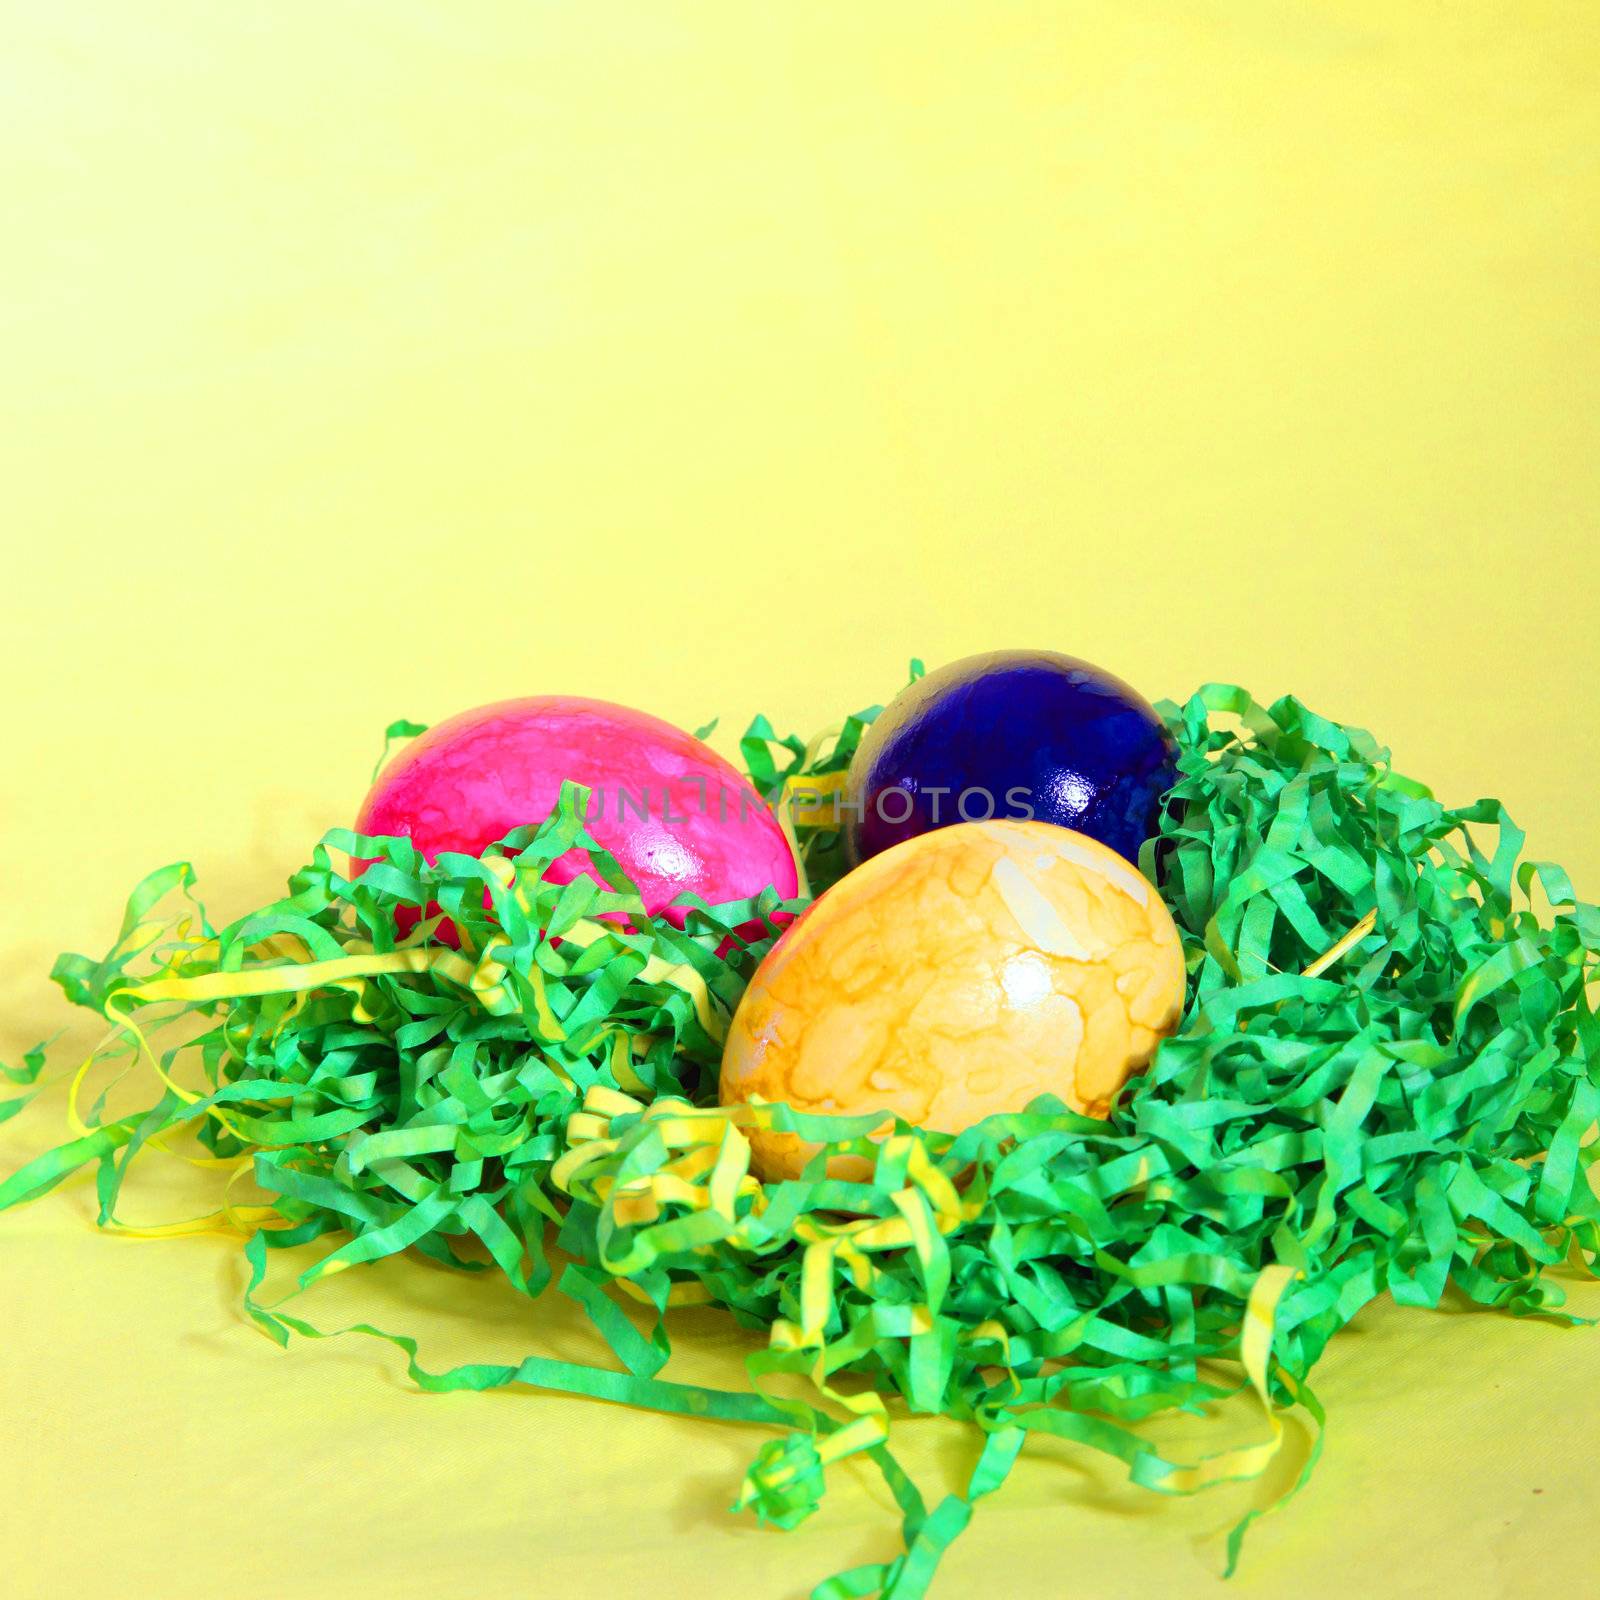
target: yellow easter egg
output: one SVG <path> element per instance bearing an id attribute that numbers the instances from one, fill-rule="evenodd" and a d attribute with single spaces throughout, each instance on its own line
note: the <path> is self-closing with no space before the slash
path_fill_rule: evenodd
<path id="1" fill-rule="evenodd" d="M 860 1114 L 883 1110 L 918 1125 L 951 1133 L 1048 1092 L 1086 1115 L 1106 1116 L 1118 1087 L 1144 1066 L 1181 1015 L 1185 971 L 1178 931 L 1155 889 L 1124 857 L 1080 833 L 1036 820 L 955 824 L 908 840 L 866 861 L 825 893 L 784 935 L 758 968 L 733 1019 L 722 1062 L 720 1092 L 724 1105 L 762 1098 L 808 1113 Z M 755 1169 L 766 1178 L 796 1176 L 815 1147 L 793 1135 L 755 1129 L 751 1136 Z M 829 1166 L 835 1176 L 864 1176 L 864 1162 L 839 1156 Z"/>

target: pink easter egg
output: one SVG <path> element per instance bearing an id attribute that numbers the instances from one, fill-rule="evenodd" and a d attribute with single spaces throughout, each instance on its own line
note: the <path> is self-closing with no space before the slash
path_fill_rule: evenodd
<path id="1" fill-rule="evenodd" d="M 687 912 L 668 903 L 688 890 L 714 905 L 755 895 L 770 886 L 787 899 L 799 888 L 795 859 L 779 824 L 747 780 L 702 741 L 653 715 L 590 698 L 549 695 L 507 700 L 458 714 L 420 736 L 383 770 L 360 810 L 355 828 L 366 835 L 406 835 L 429 860 L 446 851 L 477 855 L 516 826 L 540 822 L 555 809 L 563 780 L 582 784 L 591 791 L 586 825 L 595 840 L 613 855 L 642 895 L 646 910 L 682 926 Z M 552 862 L 547 877 L 563 884 L 580 873 L 600 878 L 584 850 L 574 848 Z"/>

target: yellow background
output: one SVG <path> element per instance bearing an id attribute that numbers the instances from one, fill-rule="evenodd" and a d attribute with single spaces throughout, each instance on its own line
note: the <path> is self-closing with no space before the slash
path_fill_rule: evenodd
<path id="1" fill-rule="evenodd" d="M 0 63 L 0 595 L 6 715 L 0 796 L 0 1051 L 8 1060 L 67 1017 L 43 973 L 58 948 L 103 949 L 133 878 L 186 854 L 224 916 L 271 894 L 321 829 L 351 818 L 384 725 L 522 691 L 571 690 L 636 702 L 689 725 L 721 712 L 724 740 L 756 708 L 805 727 L 893 690 L 913 652 L 935 662 L 995 644 L 1052 644 L 1106 663 L 1156 697 L 1223 677 L 1372 726 L 1447 797 L 1500 793 L 1544 853 L 1600 894 L 1596 424 L 1600 385 L 1600 24 L 1590 3 L 1200 0 L 939 4 L 8 3 Z M 378 1347 L 337 1341 L 277 1352 L 238 1316 L 239 1257 L 221 1241 L 139 1245 L 95 1235 L 82 1185 L 1 1221 L 4 1585 L 11 1594 L 511 1594 L 792 1597 L 833 1568 L 892 1548 L 883 1489 L 848 1466 L 803 1531 L 777 1535 L 724 1512 L 758 1435 L 530 1393 L 422 1398 Z M 1505 1320 L 1374 1308 L 1334 1345 L 1319 1381 L 1335 1418 L 1325 1465 L 1301 1500 L 1252 1534 L 1235 1596 L 1588 1593 L 1600 1336 Z M 1174 1503 L 1132 1492 L 1079 1452 L 1036 1447 L 947 1560 L 944 1595 L 1219 1595 L 1217 1539 L 1251 1491 Z M 311 1309 L 424 1329 L 431 1358 L 597 1349 L 575 1320 L 407 1262 L 337 1280 Z M 733 1381 L 746 1338 L 701 1312 L 683 1320 L 684 1371 Z M 965 1472 L 969 1436 L 927 1421 L 900 1429 L 910 1463 L 935 1487 Z M 0 1130 L 7 1167 L 59 1132 L 54 1100 Z"/>

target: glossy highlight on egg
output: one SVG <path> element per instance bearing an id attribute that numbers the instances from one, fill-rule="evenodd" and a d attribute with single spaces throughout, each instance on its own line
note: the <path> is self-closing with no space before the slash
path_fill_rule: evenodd
<path id="1" fill-rule="evenodd" d="M 760 1099 L 786 1103 L 798 1111 L 836 1114 L 891 1113 L 917 1125 L 953 1134 L 996 1112 L 1019 1111 L 1045 1093 L 1088 1115 L 1104 1117 L 1126 1079 L 1143 1067 L 1182 1014 L 1186 974 L 1179 934 L 1157 891 L 1118 853 L 1079 833 L 1039 821 L 991 821 L 940 828 L 894 846 L 847 874 L 786 931 L 755 973 L 733 1020 L 722 1061 L 720 1093 L 724 1105 Z M 756 1129 L 751 1134 L 754 1167 L 768 1179 L 797 1176 L 815 1148 L 793 1134 Z M 828 1164 L 836 1176 L 863 1176 L 863 1159 L 842 1155 Z"/>

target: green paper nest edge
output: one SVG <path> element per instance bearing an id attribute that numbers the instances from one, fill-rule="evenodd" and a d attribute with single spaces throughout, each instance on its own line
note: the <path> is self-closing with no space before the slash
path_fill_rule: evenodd
<path id="1" fill-rule="evenodd" d="M 1376 1296 L 1434 1307 L 1449 1285 L 1480 1306 L 1574 1322 L 1547 1268 L 1600 1260 L 1600 1204 L 1588 1180 L 1600 1090 L 1600 1030 L 1590 989 L 1600 954 L 1600 917 L 1555 865 L 1518 861 L 1524 839 L 1495 800 L 1451 810 L 1393 768 L 1375 740 L 1284 697 L 1267 708 L 1229 685 L 1158 707 L 1179 745 L 1179 778 L 1140 867 L 1159 886 L 1185 939 L 1189 991 L 1182 1024 L 1101 1123 L 1046 1098 L 951 1137 L 902 1125 L 881 1145 L 864 1137 L 878 1121 L 762 1111 L 776 1126 L 874 1157 L 872 1182 L 828 1180 L 820 1155 L 802 1180 L 762 1186 L 749 1176 L 746 1141 L 714 1106 L 720 1032 L 793 900 L 692 907 L 684 930 L 646 916 L 636 891 L 584 829 L 584 791 L 568 788 L 555 815 L 473 857 L 422 860 L 407 841 L 329 832 L 279 901 L 215 931 L 183 863 L 153 873 L 133 892 L 117 943 L 102 961 L 63 955 L 52 974 L 69 998 L 113 1023 L 88 1066 L 157 1071 L 163 1093 L 139 1115 L 108 1117 L 103 1092 L 66 1142 L 0 1183 L 0 1209 L 33 1199 L 93 1162 L 102 1224 L 112 1229 L 129 1167 L 145 1147 L 192 1134 L 230 1178 L 216 1213 L 172 1226 L 238 1233 L 250 1263 L 247 1312 L 275 1340 L 359 1331 L 400 1347 L 414 1382 L 430 1392 L 524 1384 L 690 1415 L 781 1427 L 757 1452 L 737 1504 L 784 1528 L 816 1510 L 829 1462 L 863 1452 L 882 1470 L 903 1514 L 899 1553 L 818 1583 L 814 1600 L 922 1595 L 977 1498 L 999 1486 L 1028 1432 L 1040 1429 L 1118 1458 L 1136 1483 L 1175 1494 L 1261 1472 L 1278 1444 L 1283 1407 L 1323 1417 L 1308 1377 L 1330 1338 Z M 553 1288 L 581 1304 L 617 1359 L 611 1368 L 546 1359 L 428 1371 L 410 1338 L 369 1326 L 321 1331 L 285 1306 L 328 1272 L 411 1249 L 462 1271 L 498 1270 L 531 1300 Z M 710 1302 L 769 1336 L 740 1392 L 665 1380 L 673 1305 Z M 889 1448 L 898 1409 L 969 1420 L 983 1440 L 967 1490 L 929 1509 Z M 1186 1463 L 1163 1459 L 1137 1424 L 1254 1389 L 1268 1418 L 1262 1442 Z M 846 765 L 875 707 L 809 744 L 757 720 L 740 745 L 749 776 L 769 799 Z M 270 1251 L 323 1239 L 329 1250 L 272 1304 L 262 1298 Z M 844 870 L 838 834 L 807 830 L 804 856 L 817 893 Z M 588 846 L 607 882 L 545 883 L 543 868 L 571 845 Z M 436 903 L 460 931 L 460 950 L 437 942 L 427 921 L 400 940 L 395 911 Z M 14 1115 L 39 1088 L 42 1049 L 5 1075 L 23 1088 L 0 1113 Z M 382 860 L 352 884 L 335 863 L 334 850 Z M 235 1201 L 242 1174 L 267 1193 L 265 1205 Z M 1231 1566 L 1253 1512 L 1229 1536 Z M 758 919 L 765 937 L 728 940 Z"/>

